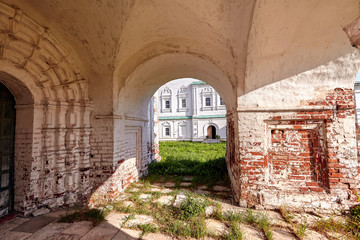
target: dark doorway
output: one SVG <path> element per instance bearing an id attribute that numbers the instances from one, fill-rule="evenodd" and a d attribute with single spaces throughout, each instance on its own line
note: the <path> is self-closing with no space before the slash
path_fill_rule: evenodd
<path id="1" fill-rule="evenodd" d="M 14 207 L 14 152 L 15 130 L 15 100 L 13 96 L 9 90 L 5 86 L 0 83 L 0 217 L 4 216 L 13 211 Z"/>
<path id="2" fill-rule="evenodd" d="M 209 126 L 207 129 L 207 133 L 208 139 L 216 139 L 216 128 L 213 126 Z"/>

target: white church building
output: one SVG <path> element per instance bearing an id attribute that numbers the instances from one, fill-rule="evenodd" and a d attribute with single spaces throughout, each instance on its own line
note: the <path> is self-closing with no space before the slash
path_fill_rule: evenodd
<path id="1" fill-rule="evenodd" d="M 154 101 L 156 112 L 155 116 L 159 120 L 155 120 L 158 124 L 157 129 L 158 131 L 157 136 L 160 141 L 173 141 L 177 140 L 200 141 L 212 141 L 219 140 L 226 141 L 226 108 L 222 99 L 216 91 L 210 86 L 204 82 L 194 79 L 186 78 L 171 81 L 160 87 L 154 96 Z"/>

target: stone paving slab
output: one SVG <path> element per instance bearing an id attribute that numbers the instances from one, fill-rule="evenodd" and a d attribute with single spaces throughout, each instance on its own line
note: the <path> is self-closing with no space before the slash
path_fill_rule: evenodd
<path id="1" fill-rule="evenodd" d="M 227 234 L 228 230 L 228 228 L 225 223 L 212 219 L 206 219 L 205 222 L 207 231 L 216 235 L 217 236 L 221 236 Z"/>
<path id="2" fill-rule="evenodd" d="M 10 221 L 8 221 L 12 224 L 18 225 L 17 226 L 22 224 L 26 222 L 30 219 L 32 218 L 18 217 L 16 217 L 16 218 Z"/>
<path id="3" fill-rule="evenodd" d="M 213 185 L 213 190 L 215 191 L 226 192 L 224 191 L 230 192 L 230 188 L 224 186 L 216 185 L 214 187 Z"/>
<path id="4" fill-rule="evenodd" d="M 154 224 L 154 220 L 151 216 L 145 215 L 135 215 L 134 218 L 127 220 L 124 224 L 123 222 L 122 226 L 127 228 L 134 227 L 140 225 L 148 224 L 152 224 L 156 226 L 156 224 Z"/>
<path id="5" fill-rule="evenodd" d="M 195 178 L 192 176 L 184 176 L 183 179 L 183 181 L 191 181 Z"/>
<path id="6" fill-rule="evenodd" d="M 180 185 L 181 186 L 185 187 L 190 186 L 193 184 L 189 182 L 181 182 Z"/>
<path id="7" fill-rule="evenodd" d="M 166 196 L 162 196 L 158 199 L 154 201 L 162 205 L 171 205 L 172 202 L 174 198 L 174 196 L 168 196 L 164 195 Z"/>
<path id="8" fill-rule="evenodd" d="M 212 214 L 216 211 L 216 206 L 208 206 L 205 208 L 205 212 L 206 216 L 210 216 Z"/>
<path id="9" fill-rule="evenodd" d="M 33 218 L 29 221 L 27 221 L 17 227 L 13 229 L 13 231 L 20 232 L 34 233 L 45 226 L 52 222 L 56 220 L 58 218 L 46 216 L 40 216 L 38 217 Z"/>
<path id="10" fill-rule="evenodd" d="M 254 227 L 253 226 L 245 225 L 241 225 L 240 228 L 243 234 L 243 239 L 250 240 L 261 240 L 265 239 L 265 238 L 262 232 Z M 275 240 L 277 240 L 278 239 L 272 238 Z"/>
<path id="11" fill-rule="evenodd" d="M 2 234 L 1 235 L 2 239 L 7 240 L 21 240 L 25 239 L 31 235 L 31 233 L 21 232 L 8 231 Z M 3 226 L 2 224 L 1 228 Z"/>
<path id="12" fill-rule="evenodd" d="M 197 187 L 197 189 L 201 190 L 205 190 L 208 189 L 206 185 L 201 185 Z"/>
<path id="13" fill-rule="evenodd" d="M 142 231 L 130 229 L 122 228 L 120 228 L 120 229 L 116 235 L 111 239 L 114 240 L 135 240 L 139 239 L 142 232 Z M 157 240 L 159 240 L 158 238 Z"/>
<path id="14" fill-rule="evenodd" d="M 52 237 L 48 239 L 55 240 L 79 240 L 81 237 L 81 235 L 73 234 L 58 233 L 53 236 L 54 237 Z"/>
<path id="15" fill-rule="evenodd" d="M 157 187 L 153 187 L 148 190 L 146 191 L 155 192 L 161 192 L 161 189 Z"/>
<path id="16" fill-rule="evenodd" d="M 130 214 L 121 213 L 113 212 L 108 215 L 107 214 L 106 218 L 105 218 L 107 222 L 113 226 L 120 228 L 126 220 Z"/>
<path id="17" fill-rule="evenodd" d="M 297 239 L 292 233 L 287 230 L 283 228 L 278 228 L 276 229 L 272 229 L 273 239 L 276 240 L 297 240 Z"/>
<path id="18" fill-rule="evenodd" d="M 341 233 L 331 232 L 327 232 L 331 238 L 331 239 L 342 240 L 349 240 L 350 238 L 345 235 Z"/>
<path id="19" fill-rule="evenodd" d="M 65 215 L 70 213 L 73 211 L 69 211 L 61 210 L 59 211 L 51 212 L 44 215 L 46 216 L 58 218 L 62 216 L 66 216 Z"/>
<path id="20" fill-rule="evenodd" d="M 81 222 L 76 222 L 74 223 L 68 228 L 63 231 L 62 232 L 62 233 L 72 235 L 78 235 L 82 236 L 86 234 L 88 232 L 93 228 L 93 226 L 92 222 L 86 221 L 79 221 Z"/>
<path id="21" fill-rule="evenodd" d="M 139 199 L 145 202 L 151 201 L 149 200 L 152 198 L 152 194 L 140 194 L 139 197 Z"/>
<path id="22" fill-rule="evenodd" d="M 167 182 L 163 185 L 166 187 L 175 187 L 176 184 L 173 182 Z"/>
<path id="23" fill-rule="evenodd" d="M 1 235 L 17 227 L 19 225 L 14 224 L 10 222 L 6 222 L 2 224 L 0 228 L 0 235 Z"/>
<path id="24" fill-rule="evenodd" d="M 138 192 L 141 190 L 138 188 L 131 188 L 133 189 L 129 189 L 128 192 L 133 193 Z"/>
<path id="25" fill-rule="evenodd" d="M 171 189 L 165 188 L 163 190 L 162 188 L 160 192 L 165 194 L 170 193 L 174 190 Z"/>
<path id="26" fill-rule="evenodd" d="M 238 213 L 247 214 L 247 209 L 245 208 L 240 207 L 232 205 L 232 204 L 225 203 L 221 203 L 222 207 L 221 211 L 223 215 L 226 215 L 230 213 Z"/>
<path id="27" fill-rule="evenodd" d="M 131 186 L 135 187 L 140 188 L 144 186 L 144 184 L 137 182 L 138 183 L 133 183 Z"/>
<path id="28" fill-rule="evenodd" d="M 27 240 L 43 240 L 52 239 L 54 236 L 68 228 L 73 224 L 71 223 L 51 223 L 46 226 L 40 229 L 29 237 Z"/>
<path id="29" fill-rule="evenodd" d="M 173 238 L 160 233 L 150 233 L 142 237 L 142 240 L 172 240 Z"/>
<path id="30" fill-rule="evenodd" d="M 123 201 L 122 204 L 122 206 L 126 208 L 130 207 L 134 207 L 136 205 L 131 201 Z"/>
<path id="31" fill-rule="evenodd" d="M 180 195 L 177 195 L 175 200 L 173 204 L 173 207 L 175 207 L 179 208 L 181 205 L 186 199 L 187 198 L 186 195 L 182 194 L 178 194 Z"/>
<path id="32" fill-rule="evenodd" d="M 15 218 L 0 225 L 0 236 L 7 232 L 12 230 L 26 222 L 32 218 L 19 217 L 15 217 Z"/>
<path id="33" fill-rule="evenodd" d="M 195 190 L 195 193 L 202 195 L 209 195 L 212 193 L 210 191 L 198 189 L 199 190 Z"/>
<path id="34" fill-rule="evenodd" d="M 233 201 L 231 199 L 225 198 L 227 199 L 217 197 L 212 199 L 213 201 L 218 203 L 221 204 L 226 204 L 233 205 Z"/>
<path id="35" fill-rule="evenodd" d="M 122 194 L 118 196 L 113 200 L 118 202 L 121 201 L 126 200 L 127 199 L 131 196 L 133 195 L 129 193 L 122 193 Z"/>
<path id="36" fill-rule="evenodd" d="M 215 195 L 221 198 L 227 198 L 232 195 L 228 192 L 214 192 Z"/>
<path id="37" fill-rule="evenodd" d="M 257 214 L 263 214 L 267 216 L 271 221 L 271 224 L 274 225 L 284 227 L 286 228 L 289 227 L 289 223 L 287 223 L 280 213 L 275 211 L 268 211 L 263 210 L 259 211 L 253 211 Z"/>
<path id="38" fill-rule="evenodd" d="M 311 230 L 307 230 L 306 233 L 306 234 L 304 238 L 304 240 L 327 240 L 329 239 L 319 233 L 315 231 Z"/>
<path id="39" fill-rule="evenodd" d="M 104 222 L 97 226 L 92 229 L 82 237 L 81 236 L 80 240 L 110 240 L 118 233 L 119 229 L 116 227 L 107 222 Z"/>
<path id="40" fill-rule="evenodd" d="M 311 226 L 315 225 L 316 222 L 322 218 L 303 212 L 305 213 L 290 213 L 294 216 L 293 221 L 297 223 L 305 223 Z"/>

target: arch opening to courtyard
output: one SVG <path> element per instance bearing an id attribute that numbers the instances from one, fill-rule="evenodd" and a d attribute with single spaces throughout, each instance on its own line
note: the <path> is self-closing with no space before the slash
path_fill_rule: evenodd
<path id="1" fill-rule="evenodd" d="M 113 89 L 117 99 L 114 104 L 114 112 L 113 116 L 109 116 L 109 125 L 113 124 L 114 130 L 114 156 L 118 158 L 108 162 L 108 167 L 113 169 L 113 174 L 108 174 L 105 184 L 103 180 L 99 179 L 94 195 L 104 193 L 105 189 L 111 188 L 114 194 L 121 191 L 133 182 L 137 181 L 138 178 L 147 174 L 147 165 L 156 160 L 158 153 L 158 146 L 154 134 L 154 115 L 153 111 L 149 111 L 150 104 L 153 104 L 152 98 L 157 90 L 166 83 L 172 80 L 184 78 L 200 79 L 213 87 L 220 96 L 225 107 L 227 125 L 233 128 L 227 128 L 227 146 L 226 161 L 229 162 L 229 158 L 234 157 L 235 145 L 234 123 L 232 110 L 236 109 L 236 90 L 233 86 L 228 77 L 218 66 L 204 57 L 200 57 L 192 54 L 169 53 L 157 56 L 146 61 L 139 65 L 125 81 L 114 83 L 117 88 Z M 121 79 L 121 71 L 119 71 L 118 79 Z M 99 120 L 107 118 L 98 116 Z M 127 149 L 126 153 L 122 149 Z M 103 160 L 102 164 L 106 164 Z M 112 183 L 112 187 L 108 186 Z"/>

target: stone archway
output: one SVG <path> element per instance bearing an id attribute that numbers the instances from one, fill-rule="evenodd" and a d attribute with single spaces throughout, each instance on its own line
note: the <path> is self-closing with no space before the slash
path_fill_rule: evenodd
<path id="1" fill-rule="evenodd" d="M 90 195 L 91 187 L 89 174 L 90 158 L 90 114 L 92 110 L 92 103 L 88 100 L 87 81 L 80 74 L 68 52 L 64 48 L 47 30 L 30 19 L 19 10 L 0 4 L 0 14 L 5 17 L 0 18 L 0 31 L 5 33 L 0 38 L 1 53 L 0 60 L 0 82 L 6 86 L 15 98 L 16 119 L 14 161 L 14 209 L 27 215 L 38 208 L 45 207 L 51 208 L 84 200 Z"/>
<path id="2" fill-rule="evenodd" d="M 99 170 L 95 193 L 92 195 L 93 199 L 107 199 L 115 197 L 133 182 L 137 181 L 140 176 L 146 174 L 147 165 L 155 159 L 157 150 L 155 149 L 156 143 L 151 139 L 152 135 L 150 132 L 152 128 L 153 121 L 149 121 L 150 114 L 148 109 L 150 100 L 158 88 L 169 81 L 182 78 L 191 78 L 198 79 L 205 82 L 213 87 L 223 99 L 226 106 L 227 113 L 227 122 L 232 121 L 233 116 L 231 112 L 236 108 L 236 102 L 235 93 L 228 75 L 221 68 L 205 57 L 200 57 L 194 54 L 178 53 L 166 53 L 147 60 L 139 65 L 130 75 L 123 76 L 124 72 L 119 68 L 116 72 L 116 87 L 113 92 L 116 93 L 114 104 L 114 112 L 110 115 L 101 115 L 95 116 L 93 125 L 102 129 L 101 135 L 108 131 L 107 138 L 102 140 L 117 147 L 113 149 L 109 150 L 109 156 L 113 157 L 112 161 L 101 162 L 102 174 Z M 137 170 L 138 154 L 141 150 L 142 164 L 143 171 L 141 173 Z M 234 139 L 228 139 L 226 147 L 234 150 L 235 146 L 228 147 L 235 144 Z M 135 144 L 137 137 L 142 134 L 142 144 Z M 98 154 L 95 158 L 101 157 Z M 121 151 L 121 149 L 126 149 L 126 151 Z M 227 162 L 229 156 L 227 153 Z M 235 137 L 235 134 L 230 135 Z"/>

